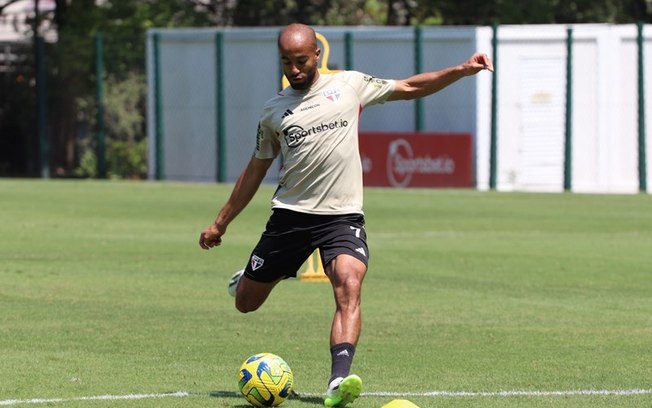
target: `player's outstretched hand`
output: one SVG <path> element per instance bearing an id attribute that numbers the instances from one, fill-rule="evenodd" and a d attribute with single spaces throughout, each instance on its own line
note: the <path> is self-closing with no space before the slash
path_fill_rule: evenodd
<path id="1" fill-rule="evenodd" d="M 467 70 L 468 75 L 473 75 L 483 70 L 487 70 L 493 72 L 494 70 L 492 62 L 490 58 L 486 54 L 482 53 L 474 53 L 471 57 L 464 65 Z"/>
<path id="2" fill-rule="evenodd" d="M 221 237 L 225 231 L 219 229 L 217 225 L 213 223 L 201 232 L 199 242 L 200 248 L 207 250 L 216 246 L 220 245 L 222 240 Z"/>

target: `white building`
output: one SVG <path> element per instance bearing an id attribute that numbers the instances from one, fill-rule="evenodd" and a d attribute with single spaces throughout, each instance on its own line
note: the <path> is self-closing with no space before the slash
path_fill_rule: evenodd
<path id="1" fill-rule="evenodd" d="M 3 7 L 0 16 L 0 43 L 29 41 L 32 36 L 33 27 L 31 25 L 35 15 L 35 0 L 21 0 L 13 2 L 9 0 L 0 0 L 0 7 Z M 56 31 L 50 25 L 50 20 L 43 19 L 39 28 L 39 33 L 49 41 L 56 41 Z M 44 15 L 52 13 L 56 9 L 56 4 L 54 0 L 39 0 L 38 5 L 39 15 Z"/>

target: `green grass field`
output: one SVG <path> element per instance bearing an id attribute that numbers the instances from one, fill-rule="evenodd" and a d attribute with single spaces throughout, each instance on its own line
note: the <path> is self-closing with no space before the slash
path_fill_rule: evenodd
<path id="1" fill-rule="evenodd" d="M 447 190 L 403 190 L 367 189 L 365 195 L 368 238 L 372 257 L 363 292 L 363 332 L 352 370 L 365 380 L 364 395 L 350 407 L 379 408 L 395 399 L 408 399 L 420 407 L 652 407 L 652 197 L 646 196 L 505 193 Z M 232 272 L 243 266 L 268 217 L 272 186 L 264 186 L 249 207 L 232 223 L 221 248 L 208 251 L 198 249 L 198 237 L 230 193 L 231 186 L 168 183 L 0 180 L 0 406 L 133 407 L 247 407 L 237 392 L 236 373 L 241 362 L 252 353 L 267 351 L 283 356 L 293 369 L 299 398 L 283 403 L 285 408 L 319 407 L 330 367 L 328 340 L 333 303 L 329 284 L 288 281 L 281 283 L 260 311 L 244 315 L 237 313 L 225 285 Z M 589 390 L 611 391 L 606 395 L 580 394 Z M 521 396 L 498 392 L 525 391 Z M 180 391 L 190 393 L 176 396 L 165 394 Z M 452 393 L 426 395 L 436 390 Z"/>

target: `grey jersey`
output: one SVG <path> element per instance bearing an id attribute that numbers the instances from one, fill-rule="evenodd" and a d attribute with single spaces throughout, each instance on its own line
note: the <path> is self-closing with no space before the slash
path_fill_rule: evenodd
<path id="1" fill-rule="evenodd" d="M 346 71 L 335 74 L 322 74 L 309 90 L 300 91 L 288 87 L 266 103 L 258 127 L 255 157 L 262 159 L 275 158 L 279 152 L 283 155 L 279 186 L 272 199 L 272 207 L 288 209 L 300 212 L 316 214 L 337 214 L 362 213 L 363 195 L 362 169 L 358 146 L 358 133 L 359 115 L 366 106 L 385 102 L 394 89 L 394 81 L 378 79 L 356 71 Z"/>

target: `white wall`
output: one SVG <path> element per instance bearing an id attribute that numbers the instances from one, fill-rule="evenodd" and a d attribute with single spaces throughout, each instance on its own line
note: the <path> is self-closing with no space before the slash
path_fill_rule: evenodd
<path id="1" fill-rule="evenodd" d="M 497 189 L 502 190 L 535 191 L 563 191 L 565 113 L 566 59 L 567 26 L 558 25 L 536 26 L 503 26 L 499 28 L 498 77 L 498 158 Z M 619 26 L 603 25 L 574 25 L 573 29 L 572 172 L 572 190 L 578 192 L 606 192 L 633 193 L 638 191 L 637 61 L 636 29 L 634 25 Z M 489 149 L 488 134 L 480 131 L 478 145 L 481 150 L 478 156 L 478 188 L 488 189 L 488 156 L 483 152 Z M 646 85 L 647 112 L 652 98 L 650 87 Z M 650 126 L 647 122 L 647 143 L 649 152 Z M 646 45 L 649 49 L 650 35 L 646 33 Z M 647 67 L 652 62 L 646 53 Z"/>

